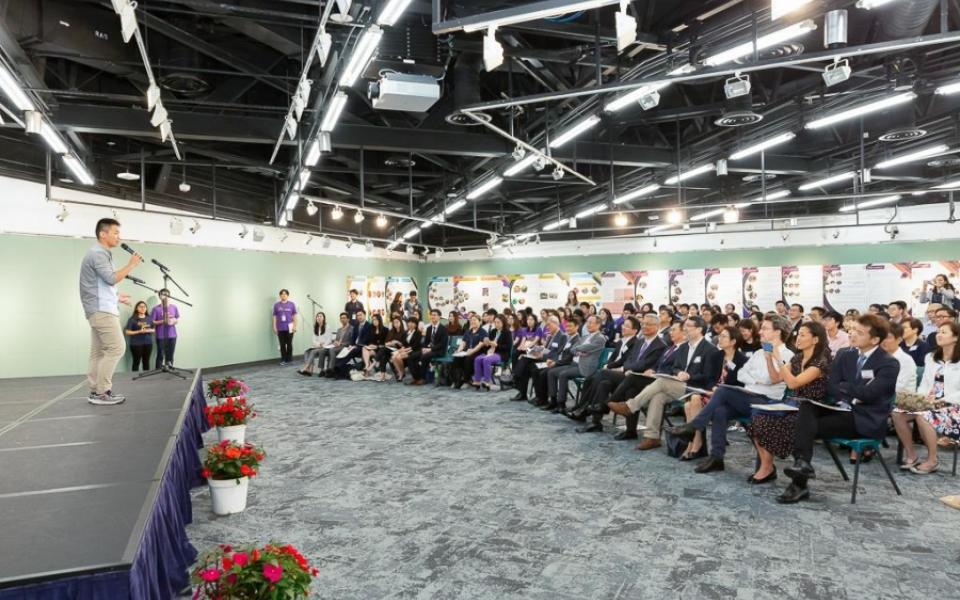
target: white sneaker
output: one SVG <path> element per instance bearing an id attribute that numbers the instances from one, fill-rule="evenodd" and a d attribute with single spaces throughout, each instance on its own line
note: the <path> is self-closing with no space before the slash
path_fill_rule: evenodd
<path id="1" fill-rule="evenodd" d="M 125 396 L 113 395 L 108 393 L 88 397 L 88 403 L 95 405 L 115 405 L 123 403 L 125 400 Z"/>

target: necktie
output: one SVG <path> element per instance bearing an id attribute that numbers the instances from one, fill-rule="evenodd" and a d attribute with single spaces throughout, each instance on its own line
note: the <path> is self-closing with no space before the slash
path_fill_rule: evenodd
<path id="1" fill-rule="evenodd" d="M 649 346 L 649 341 L 645 339 L 644 340 L 640 350 L 639 355 L 640 356 L 642 357 L 645 353 L 647 349 Z"/>
<path id="2" fill-rule="evenodd" d="M 861 353 L 857 361 L 857 377 L 859 378 L 864 365 L 867 359 L 866 355 Z"/>

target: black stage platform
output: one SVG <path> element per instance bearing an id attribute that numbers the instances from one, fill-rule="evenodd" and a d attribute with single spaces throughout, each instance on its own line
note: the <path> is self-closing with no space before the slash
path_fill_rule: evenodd
<path id="1" fill-rule="evenodd" d="M 157 495 L 160 483 L 191 404 L 191 395 L 200 380 L 199 371 L 194 379 L 183 380 L 164 374 L 134 382 L 129 374 L 118 374 L 114 382 L 117 392 L 128 396 L 125 403 L 114 406 L 95 406 L 88 403 L 85 377 L 77 376 L 0 380 L 0 590 L 27 583 L 130 568 Z"/>

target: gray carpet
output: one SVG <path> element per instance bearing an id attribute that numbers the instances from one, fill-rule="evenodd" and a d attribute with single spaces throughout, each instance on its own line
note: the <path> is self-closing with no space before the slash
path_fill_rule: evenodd
<path id="1" fill-rule="evenodd" d="M 876 461 L 864 466 L 857 505 L 849 505 L 849 489 L 822 448 L 816 450 L 812 501 L 786 508 L 774 502 L 786 479 L 758 488 L 745 484 L 753 459 L 743 433 L 732 434 L 726 472 L 701 475 L 661 451 L 635 452 L 633 442 L 615 442 L 610 433 L 577 435 L 568 419 L 508 401 L 508 394 L 302 378 L 289 368 L 261 367 L 233 373 L 250 383 L 260 415 L 247 434 L 269 452 L 261 476 L 253 482 L 247 512 L 229 517 L 213 517 L 206 489 L 194 491 L 194 523 L 187 532 L 200 549 L 216 543 L 282 541 L 297 544 L 322 570 L 313 596 L 338 600 L 392 598 L 546 598 L 891 599 L 956 597 L 960 575 L 960 512 L 941 505 L 938 496 L 960 492 L 960 480 L 946 473 L 929 476 L 898 475 L 905 495 L 897 498 Z"/>

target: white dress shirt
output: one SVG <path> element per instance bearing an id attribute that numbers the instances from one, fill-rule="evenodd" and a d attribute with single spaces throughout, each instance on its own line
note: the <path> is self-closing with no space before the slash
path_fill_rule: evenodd
<path id="1" fill-rule="evenodd" d="M 900 370 L 897 379 L 895 391 L 898 392 L 904 391 L 905 392 L 915 393 L 917 389 L 917 369 L 916 364 L 912 357 L 903 350 L 902 348 L 898 347 L 896 352 L 891 355 L 900 363 Z"/>
<path id="2" fill-rule="evenodd" d="M 775 400 L 781 400 L 786 390 L 786 382 L 773 384 L 767 366 L 765 351 L 761 350 L 754 353 L 737 374 L 737 379 L 745 385 L 746 390 L 761 394 Z M 788 364 L 795 354 L 784 345 L 779 345 L 780 360 Z"/>

